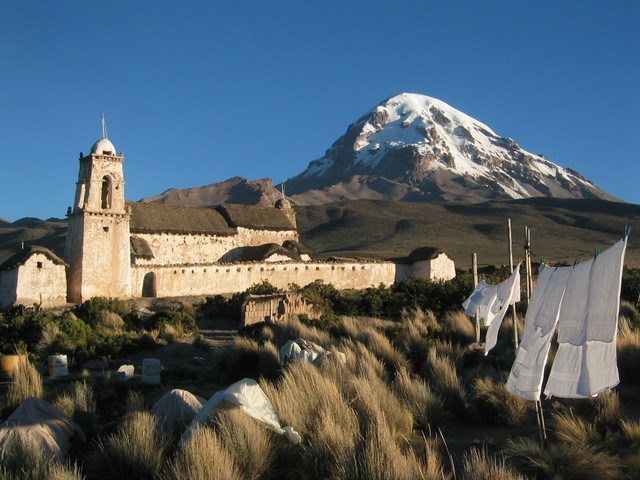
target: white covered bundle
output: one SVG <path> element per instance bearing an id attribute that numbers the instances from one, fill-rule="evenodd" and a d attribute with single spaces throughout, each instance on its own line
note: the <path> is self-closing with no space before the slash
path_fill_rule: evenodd
<path id="1" fill-rule="evenodd" d="M 179 437 L 191 423 L 206 401 L 205 399 L 196 396 L 185 390 L 177 389 L 173 389 L 162 396 L 153 406 L 150 411 L 157 419 L 157 430 L 168 438 Z"/>
<path id="2" fill-rule="evenodd" d="M 210 414 L 215 410 L 229 405 L 238 407 L 268 428 L 284 436 L 292 443 L 300 443 L 302 437 L 290 426 L 283 427 L 279 418 L 273 406 L 257 382 L 253 379 L 245 378 L 231 385 L 226 389 L 218 392 L 204 404 L 192 422 L 191 426 L 204 425 Z M 190 430 L 186 430 L 182 443 L 186 442 L 190 437 Z"/>
<path id="3" fill-rule="evenodd" d="M 28 398 L 22 402 L 14 412 L 0 426 L 0 449 L 8 441 L 15 436 L 37 440 L 44 448 L 61 461 L 67 454 L 70 448 L 70 439 L 75 435 L 82 441 L 87 441 L 82 428 L 53 406 L 38 398 Z"/>
<path id="4" fill-rule="evenodd" d="M 318 345 L 313 342 L 300 338 L 287 341 L 280 349 L 280 361 L 282 365 L 295 360 L 301 359 L 317 365 L 329 356 L 334 354 L 338 356 L 342 363 L 346 363 L 346 358 L 344 354 L 340 352 L 331 352 Z"/>

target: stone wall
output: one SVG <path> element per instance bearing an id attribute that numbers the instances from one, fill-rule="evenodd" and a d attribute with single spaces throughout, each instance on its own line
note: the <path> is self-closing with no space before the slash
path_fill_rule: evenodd
<path id="1" fill-rule="evenodd" d="M 247 298 L 242 307 L 242 314 L 241 325 L 245 326 L 265 321 L 274 323 L 282 321 L 294 315 L 306 314 L 311 318 L 319 318 L 322 313 L 322 309 L 300 294 L 288 293 L 283 294 L 263 295 L 251 295 Z"/>
<path id="2" fill-rule="evenodd" d="M 161 297 L 191 295 L 209 295 L 242 292 L 252 285 L 266 281 L 279 288 L 286 289 L 292 283 L 303 286 L 319 279 L 340 289 L 363 289 L 381 284 L 390 285 L 396 281 L 396 263 L 373 261 L 371 262 L 345 263 L 311 262 L 293 262 L 266 264 L 262 263 L 244 263 L 226 264 L 222 263 L 182 265 L 133 265 L 132 270 L 132 297 L 141 297 L 146 275 L 152 274 L 155 282 L 155 295 Z"/>

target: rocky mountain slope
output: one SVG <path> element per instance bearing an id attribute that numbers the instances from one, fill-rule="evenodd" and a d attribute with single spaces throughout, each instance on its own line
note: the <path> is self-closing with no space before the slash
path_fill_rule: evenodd
<path id="1" fill-rule="evenodd" d="M 347 199 L 384 199 L 414 201 L 441 201 L 474 202 L 493 199 L 517 199 L 535 197 L 616 199 L 597 187 L 574 170 L 562 168 L 541 156 L 524 151 L 514 140 L 499 136 L 487 126 L 439 100 L 422 95 L 403 93 L 384 101 L 361 117 L 328 149 L 323 157 L 310 163 L 306 170 L 287 182 L 287 194 L 298 205 L 320 204 Z"/>
<path id="2" fill-rule="evenodd" d="M 252 181 L 239 177 L 234 177 L 225 181 L 200 187 L 184 189 L 170 189 L 159 195 L 142 199 L 141 202 L 156 202 L 189 207 L 214 207 L 224 203 L 253 205 L 272 206 L 282 194 L 272 185 L 272 180 L 268 178 Z"/>

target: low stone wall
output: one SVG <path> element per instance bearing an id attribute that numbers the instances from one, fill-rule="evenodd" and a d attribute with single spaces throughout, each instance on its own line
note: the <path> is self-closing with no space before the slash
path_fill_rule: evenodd
<path id="1" fill-rule="evenodd" d="M 383 284 L 388 286 L 398 281 L 395 263 L 373 261 L 371 262 L 345 263 L 311 262 L 287 262 L 271 264 L 244 263 L 224 264 L 219 263 L 169 266 L 163 265 L 133 265 L 131 275 L 132 297 L 143 297 L 143 287 L 146 275 L 146 292 L 153 291 L 156 297 L 192 295 L 203 295 L 242 292 L 252 285 L 266 281 L 279 288 L 286 289 L 293 283 L 303 286 L 319 279 L 331 284 L 338 289 L 363 289 Z M 154 288 L 149 287 L 150 281 L 154 281 Z"/>
<path id="2" fill-rule="evenodd" d="M 242 307 L 242 312 L 241 325 L 245 326 L 261 322 L 269 322 L 276 323 L 284 320 L 293 315 L 307 314 L 310 318 L 319 318 L 322 313 L 322 309 L 300 294 L 290 293 L 283 294 L 263 295 L 250 295 L 245 301 Z"/>

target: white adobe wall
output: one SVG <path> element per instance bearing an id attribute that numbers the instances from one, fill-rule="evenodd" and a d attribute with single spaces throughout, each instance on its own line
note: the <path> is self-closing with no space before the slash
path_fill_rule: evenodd
<path id="1" fill-rule="evenodd" d="M 132 297 L 141 297 L 144 276 L 151 271 L 156 275 L 156 296 L 208 295 L 241 292 L 252 285 L 266 280 L 274 286 L 285 289 L 292 283 L 303 286 L 319 279 L 340 289 L 361 289 L 377 286 L 381 283 L 387 285 L 393 284 L 397 279 L 396 265 L 390 262 L 331 263 L 313 262 L 289 262 L 285 263 L 267 264 L 250 263 L 168 266 L 136 265 L 132 266 Z"/>
<path id="2" fill-rule="evenodd" d="M 446 254 L 441 253 L 435 259 L 413 262 L 412 274 L 433 280 L 449 280 L 455 278 L 455 263 Z"/>
<path id="3" fill-rule="evenodd" d="M 29 306 L 36 304 L 42 304 L 42 306 L 47 307 L 65 304 L 67 300 L 67 287 L 65 266 L 54 264 L 45 254 L 34 254 L 24 264 L 16 269 L 17 275 L 17 280 L 14 303 Z"/>
<path id="4" fill-rule="evenodd" d="M 207 265 L 219 262 L 232 262 L 240 260 L 241 246 L 256 246 L 268 243 L 282 244 L 285 240 L 298 240 L 296 231 L 269 232 L 242 228 L 238 228 L 238 234 L 231 236 L 217 236 L 201 234 L 172 234 L 166 233 L 142 234 L 138 233 L 134 235 L 147 241 L 155 257 L 148 259 L 137 258 L 134 262 L 138 265 Z"/>

